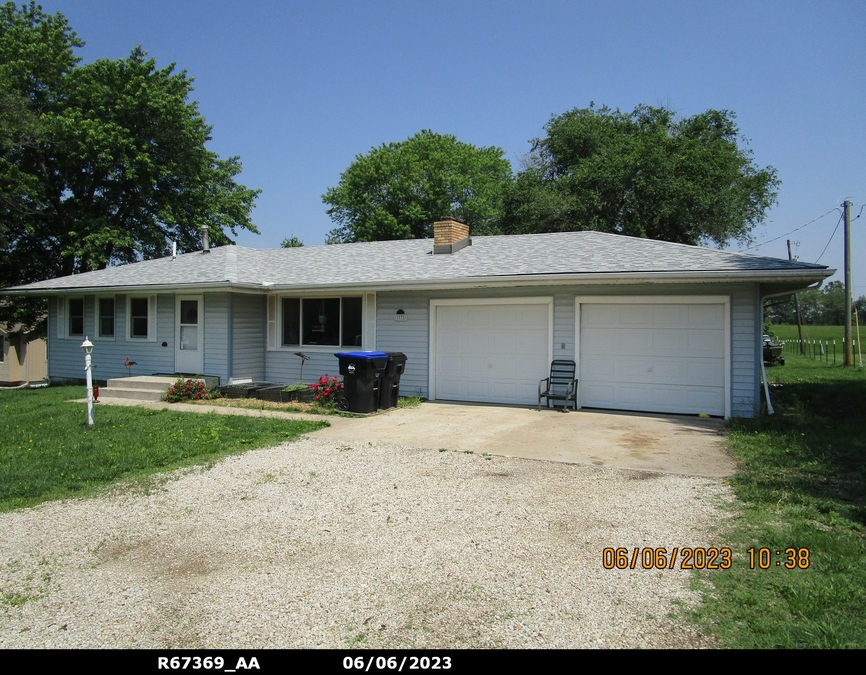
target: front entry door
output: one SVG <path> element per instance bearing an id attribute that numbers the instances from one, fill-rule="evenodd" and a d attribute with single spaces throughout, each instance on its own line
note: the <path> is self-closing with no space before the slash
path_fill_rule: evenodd
<path id="1" fill-rule="evenodd" d="M 178 373 L 203 374 L 203 295 L 177 295 L 176 300 L 176 350 L 175 369 Z"/>

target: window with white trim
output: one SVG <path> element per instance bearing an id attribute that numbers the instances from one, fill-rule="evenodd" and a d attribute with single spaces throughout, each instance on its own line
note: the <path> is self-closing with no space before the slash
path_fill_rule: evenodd
<path id="1" fill-rule="evenodd" d="M 115 297 L 102 297 L 96 299 L 97 323 L 97 337 L 104 339 L 114 339 L 115 335 Z"/>
<path id="2" fill-rule="evenodd" d="M 148 296 L 127 296 L 127 339 L 135 341 L 143 340 L 150 341 L 156 341 L 156 295 Z"/>
<path id="3" fill-rule="evenodd" d="M 296 297 L 281 299 L 282 332 L 281 341 L 282 346 L 362 347 L 362 330 L 363 302 L 362 297 L 301 298 Z"/>

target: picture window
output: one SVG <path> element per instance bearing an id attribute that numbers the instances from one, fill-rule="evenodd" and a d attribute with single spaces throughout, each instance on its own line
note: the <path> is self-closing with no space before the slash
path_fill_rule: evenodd
<path id="1" fill-rule="evenodd" d="M 330 298 L 286 298 L 282 300 L 283 345 L 297 346 L 360 347 L 362 343 L 362 298 L 358 297 Z"/>

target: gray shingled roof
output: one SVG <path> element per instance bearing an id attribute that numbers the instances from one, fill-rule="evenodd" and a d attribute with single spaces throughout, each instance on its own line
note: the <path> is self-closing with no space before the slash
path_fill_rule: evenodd
<path id="1" fill-rule="evenodd" d="M 403 240 L 262 250 L 236 246 L 215 247 L 208 253 L 196 252 L 137 263 L 15 287 L 6 291 L 50 292 L 110 288 L 150 287 L 192 287 L 305 288 L 345 286 L 393 286 L 401 284 L 464 282 L 520 277 L 542 278 L 546 276 L 573 277 L 576 282 L 584 278 L 653 277 L 672 275 L 689 278 L 736 276 L 744 280 L 764 278 L 821 280 L 834 272 L 826 266 L 590 231 L 524 235 L 473 237 L 472 245 L 452 254 L 432 255 L 433 240 Z"/>

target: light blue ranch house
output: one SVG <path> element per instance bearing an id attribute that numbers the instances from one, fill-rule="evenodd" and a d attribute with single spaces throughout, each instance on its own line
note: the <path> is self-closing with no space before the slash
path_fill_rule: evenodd
<path id="1" fill-rule="evenodd" d="M 763 301 L 815 285 L 835 272 L 825 266 L 589 231 L 523 235 L 471 237 L 466 225 L 449 219 L 435 223 L 435 240 L 404 240 L 264 250 L 229 245 L 5 289 L 5 293 L 49 297 L 49 378 L 54 381 L 83 378 L 82 340 L 91 338 L 98 380 L 127 376 L 126 360 L 135 362 L 133 374 L 182 373 L 217 376 L 222 384 L 256 381 L 295 383 L 301 376 L 300 351 L 310 357 L 302 371 L 307 382 L 338 373 L 337 352 L 367 350 L 403 352 L 408 356 L 400 392 L 437 400 L 536 405 L 539 379 L 547 377 L 552 359 L 576 361 L 581 407 L 648 412 L 751 417 L 759 411 Z"/>

